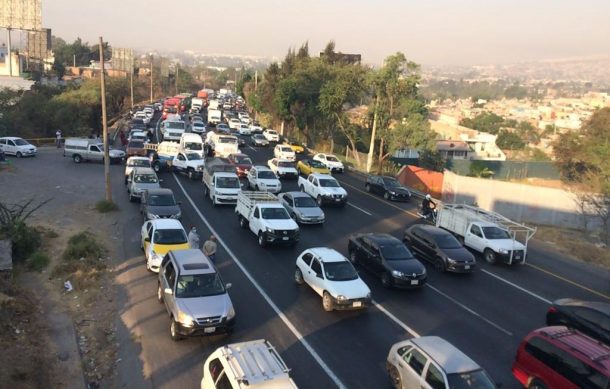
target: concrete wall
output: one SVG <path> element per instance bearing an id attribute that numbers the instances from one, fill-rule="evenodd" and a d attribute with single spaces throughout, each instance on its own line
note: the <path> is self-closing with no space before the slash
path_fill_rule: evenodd
<path id="1" fill-rule="evenodd" d="M 475 204 L 482 208 L 499 213 L 516 221 L 573 228 L 578 228 L 582 226 L 582 217 L 576 204 L 574 194 L 564 190 L 526 185 L 457 175 L 449 171 L 445 171 L 442 190 L 442 198 L 443 202 Z"/>

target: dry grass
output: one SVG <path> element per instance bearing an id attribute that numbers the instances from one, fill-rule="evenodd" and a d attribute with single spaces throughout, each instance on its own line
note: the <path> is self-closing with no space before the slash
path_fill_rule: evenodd
<path id="1" fill-rule="evenodd" d="M 601 245 L 599 239 L 589 232 L 585 233 L 579 230 L 544 226 L 539 226 L 535 238 L 553 244 L 554 248 L 562 253 L 584 262 L 596 264 L 610 269 L 610 249 Z"/>

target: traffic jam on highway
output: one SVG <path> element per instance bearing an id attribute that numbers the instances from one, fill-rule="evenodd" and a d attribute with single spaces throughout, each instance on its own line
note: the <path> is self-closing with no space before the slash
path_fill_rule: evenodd
<path id="1" fill-rule="evenodd" d="M 223 89 L 180 94 L 134 110 L 127 133 L 122 139 L 125 151 L 111 150 L 111 160 L 126 158 L 124 182 L 129 200 L 137 204 L 143 220 L 139 235 L 146 268 L 157 277 L 156 297 L 168 313 L 167 333 L 174 341 L 197 336 L 228 336 L 220 347 L 204 356 L 202 388 L 283 387 L 324 387 L 320 382 L 343 387 L 450 388 L 610 388 L 610 306 L 607 295 L 566 280 L 549 270 L 542 272 L 547 259 L 528 265 L 535 258 L 528 244 L 537 230 L 494 213 L 467 204 L 446 204 L 408 189 L 393 177 L 353 173 L 333 154 L 315 152 L 252 119 L 242 97 Z M 263 339 L 232 342 L 231 335 L 252 318 L 240 316 L 238 308 L 249 302 L 233 300 L 229 291 L 237 286 L 224 281 L 224 267 L 217 264 L 232 261 L 247 276 L 251 295 L 259 292 L 330 380 L 299 382 L 309 375 L 297 364 L 289 367 L 271 342 Z M 100 141 L 67 139 L 64 154 L 77 162 L 104 158 Z M 203 222 L 214 237 L 201 237 L 193 224 Z M 318 337 L 311 335 L 313 327 L 329 329 Z"/>

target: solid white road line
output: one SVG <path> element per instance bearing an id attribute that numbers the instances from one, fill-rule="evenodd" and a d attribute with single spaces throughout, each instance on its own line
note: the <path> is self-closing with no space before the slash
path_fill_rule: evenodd
<path id="1" fill-rule="evenodd" d="M 223 246 L 225 250 L 231 257 L 235 263 L 249 280 L 279 317 L 298 340 L 302 344 L 331 379 L 338 387 L 343 388 L 347 387 L 341 381 L 326 364 L 300 332 L 295 326 L 277 306 L 249 272 L 247 270 L 232 251 L 199 210 L 178 179 L 175 174 L 172 174 L 176 182 L 191 205 L 200 218 L 212 233 L 216 236 L 219 243 Z"/>
<path id="2" fill-rule="evenodd" d="M 378 303 L 374 300 L 372 300 L 372 304 L 389 318 L 406 331 L 414 337 L 417 338 L 421 336 L 415 331 L 401 321 L 394 315 L 380 304 Z"/>
<path id="3" fill-rule="evenodd" d="M 552 304 L 552 301 L 542 297 L 537 294 L 526 289 L 503 278 L 484 269 L 481 269 L 481 271 L 499 280 L 520 290 L 548 304 Z"/>
<path id="4" fill-rule="evenodd" d="M 509 336 L 513 335 L 511 332 L 498 325 L 490 320 L 484 317 L 468 307 L 454 299 L 454 298 L 446 294 L 428 283 L 427 286 L 439 294 L 448 299 L 465 310 L 484 321 L 495 328 Z"/>
<path id="5" fill-rule="evenodd" d="M 348 203 L 347 204 L 352 207 L 370 216 L 372 216 L 372 214 L 365 210 L 355 205 L 348 201 Z"/>

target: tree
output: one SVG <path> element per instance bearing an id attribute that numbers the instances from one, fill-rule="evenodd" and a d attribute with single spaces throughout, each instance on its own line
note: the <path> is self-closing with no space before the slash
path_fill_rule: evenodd
<path id="1" fill-rule="evenodd" d="M 525 143 L 520 136 L 513 132 L 506 130 L 500 130 L 498 135 L 496 141 L 497 146 L 502 149 L 515 150 L 521 150 L 525 148 Z"/>
<path id="2" fill-rule="evenodd" d="M 427 149 L 419 152 L 419 156 L 418 161 L 419 166 L 425 169 L 441 172 L 445 169 L 446 162 L 438 151 Z"/>
<path id="3" fill-rule="evenodd" d="M 504 118 L 494 113 L 490 112 L 485 112 L 478 115 L 474 119 L 465 118 L 460 121 L 460 125 L 477 130 L 478 131 L 485 132 L 493 134 L 498 134 L 501 128 L 501 127 L 505 126 L 504 122 Z"/>

